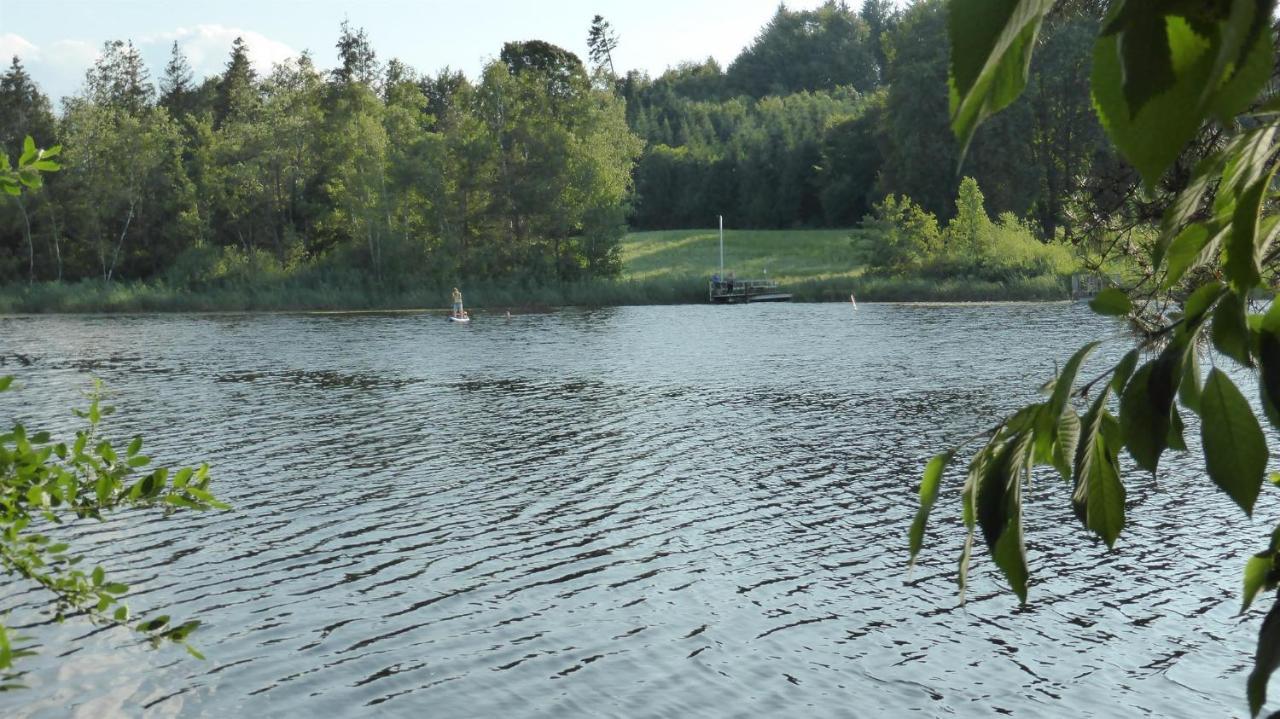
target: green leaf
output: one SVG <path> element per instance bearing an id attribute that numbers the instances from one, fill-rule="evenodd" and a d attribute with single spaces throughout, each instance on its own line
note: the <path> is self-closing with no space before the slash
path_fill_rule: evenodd
<path id="1" fill-rule="evenodd" d="M 1166 403 L 1160 389 L 1162 383 L 1153 378 L 1162 371 L 1159 359 L 1145 365 L 1135 373 L 1122 394 L 1120 405 L 1120 422 L 1124 443 L 1139 466 L 1152 473 L 1157 471 L 1160 456 L 1167 447 L 1170 424 L 1170 402 Z"/>
<path id="2" fill-rule="evenodd" d="M 1062 415 L 1058 424 L 1057 440 L 1054 447 L 1053 464 L 1063 479 L 1069 481 L 1072 476 L 1072 462 L 1077 453 L 1082 431 L 1081 419 L 1073 409 L 1068 407 L 1066 412 Z"/>
<path id="3" fill-rule="evenodd" d="M 1247 132 L 1234 141 L 1230 150 L 1229 158 L 1215 202 L 1215 211 L 1225 213 L 1231 211 L 1231 231 L 1225 240 L 1223 268 L 1233 290 L 1243 296 L 1259 284 L 1261 279 L 1258 240 L 1262 205 L 1276 168 L 1270 161 L 1278 127 L 1271 123 Z"/>
<path id="4" fill-rule="evenodd" d="M 0 376 L 0 392 L 7 391 L 14 380 L 14 376 Z"/>
<path id="5" fill-rule="evenodd" d="M 1207 313 L 1227 290 L 1226 286 L 1222 282 L 1212 281 L 1196 289 L 1183 304 L 1183 316 L 1184 326 L 1198 327 Z"/>
<path id="6" fill-rule="evenodd" d="M 1025 470 L 1027 458 L 1031 448 L 1032 439 L 1029 433 L 1024 432 L 1008 440 L 1000 447 L 992 461 L 986 465 L 976 492 L 977 521 L 994 560 L 1021 601 L 1026 602 L 1028 576 L 1022 530 L 1020 473 Z"/>
<path id="7" fill-rule="evenodd" d="M 161 616 L 140 623 L 136 626 L 136 630 L 140 632 L 154 632 L 164 627 L 169 621 L 169 615 L 161 615 Z"/>
<path id="8" fill-rule="evenodd" d="M 92 581 L 94 588 L 102 585 L 105 577 L 105 573 L 101 566 L 93 568 L 92 575 Z"/>
<path id="9" fill-rule="evenodd" d="M 1119 476 L 1118 450 L 1121 445 L 1120 428 L 1106 408 L 1108 393 L 1105 389 L 1095 401 L 1083 422 L 1082 439 L 1076 454 L 1075 470 L 1076 484 L 1072 499 L 1075 513 L 1085 527 L 1094 532 L 1111 548 L 1123 529 L 1125 521 L 1125 490 Z"/>
<path id="10" fill-rule="evenodd" d="M 951 43 L 950 90 L 950 107 L 953 130 L 962 147 L 960 155 L 962 159 L 978 125 L 989 116 L 1013 102 L 1025 87 L 1032 53 L 1043 18 L 1053 5 L 1053 0 L 952 0 L 948 14 L 949 31 Z"/>
<path id="11" fill-rule="evenodd" d="M 1137 2 L 1121 3 L 1120 15 L 1112 20 L 1103 31 L 1104 36 L 1120 33 L 1118 45 L 1122 67 L 1122 86 L 1129 114 L 1136 115 L 1147 102 L 1174 85 L 1175 77 L 1164 17 Z M 1148 10 L 1143 12 L 1134 8 Z"/>
<path id="12" fill-rule="evenodd" d="M 1251 714 L 1255 717 L 1266 703 L 1267 687 L 1271 675 L 1280 663 L 1280 602 L 1275 602 L 1264 621 L 1259 633 L 1257 648 L 1255 653 L 1254 666 L 1247 683 L 1247 690 Z"/>
<path id="13" fill-rule="evenodd" d="M 198 660 L 205 661 L 205 656 L 197 650 L 192 645 L 184 643 L 184 647 L 189 654 Z"/>
<path id="14" fill-rule="evenodd" d="M 1205 114 L 1199 96 L 1212 70 L 1213 60 L 1209 42 L 1195 33 L 1183 18 L 1162 18 L 1164 38 L 1152 22 L 1142 23 L 1140 37 L 1124 38 L 1118 33 L 1100 37 L 1095 45 L 1091 83 L 1095 107 L 1104 127 L 1118 150 L 1141 174 L 1150 188 L 1174 161 L 1197 131 Z M 1159 87 L 1168 76 L 1153 77 L 1158 92 L 1134 107 L 1130 100 L 1143 100 L 1142 96 L 1126 90 L 1126 78 L 1129 86 L 1144 82 L 1144 78 L 1129 66 L 1136 61 L 1131 53 L 1123 53 L 1123 45 L 1139 49 L 1145 42 L 1152 45 L 1154 57 L 1145 64 L 1148 69 L 1160 67 L 1159 56 L 1167 51 L 1174 82 L 1166 88 Z M 1126 7 L 1144 4 L 1129 2 Z M 1154 12 L 1148 3 L 1146 12 Z"/>
<path id="15" fill-rule="evenodd" d="M 95 494 L 99 505 L 104 505 L 111 497 L 113 489 L 112 481 L 110 476 L 106 474 L 101 474 L 95 482 Z"/>
<path id="16" fill-rule="evenodd" d="M 125 622 L 128 620 L 129 612 L 128 608 L 122 605 L 117 607 L 114 613 L 114 619 L 118 622 Z"/>
<path id="17" fill-rule="evenodd" d="M 1185 441 L 1185 426 L 1176 405 L 1171 408 L 1170 421 L 1170 428 L 1167 441 L 1169 449 L 1179 452 L 1187 452 L 1188 448 Z"/>
<path id="18" fill-rule="evenodd" d="M 189 509 L 201 509 L 200 505 L 188 498 L 177 494 L 169 494 L 164 497 L 162 501 L 168 504 L 179 507 Z"/>
<path id="19" fill-rule="evenodd" d="M 128 446 L 126 452 L 126 457 L 132 457 L 138 454 L 142 447 L 143 441 L 141 436 L 135 436 Z"/>
<path id="20" fill-rule="evenodd" d="M 909 533 L 910 565 L 914 565 L 918 554 L 922 548 L 928 518 L 937 496 L 942 476 L 946 468 L 954 457 L 953 453 L 949 452 L 935 456 L 927 465 L 919 492 L 919 507 Z"/>
<path id="21" fill-rule="evenodd" d="M 1134 349 L 1125 355 L 1115 369 L 1110 386 L 1112 390 L 1116 395 L 1120 395 L 1124 390 L 1132 375 L 1140 358 L 1140 349 Z"/>
<path id="22" fill-rule="evenodd" d="M 1022 604 L 1027 602 L 1029 573 L 1027 566 L 1019 499 L 1018 506 L 1018 514 L 1010 520 L 1009 525 L 1000 536 L 992 550 L 992 558 L 1010 583 L 1010 585 Z M 1016 482 L 1012 493 L 1021 495 L 1021 485 Z"/>
<path id="23" fill-rule="evenodd" d="M 1231 497 L 1250 516 L 1263 482 L 1268 454 L 1264 435 L 1247 401 L 1225 373 L 1215 368 L 1210 373 L 1205 385 L 1201 401 L 1201 436 L 1208 474 L 1214 483 Z"/>
<path id="24" fill-rule="evenodd" d="M 1188 358 L 1185 364 L 1183 377 L 1179 387 L 1179 399 L 1185 407 L 1198 415 L 1200 411 L 1202 391 L 1201 378 L 1201 370 L 1197 351 L 1193 348 L 1188 353 Z"/>
<path id="25" fill-rule="evenodd" d="M 1248 106 L 1268 80 L 1272 61 L 1272 39 L 1264 18 L 1271 15 L 1273 0 L 1240 0 L 1218 3 L 1166 3 L 1131 0 L 1116 4 L 1094 49 L 1092 86 L 1095 105 L 1106 130 L 1124 157 L 1139 170 L 1148 187 L 1152 187 L 1211 113 L 1225 123 Z M 1174 215 L 1185 218 L 1187 213 L 1178 210 Z"/>
<path id="26" fill-rule="evenodd" d="M 1243 365 L 1251 367 L 1252 363 L 1249 350 L 1250 336 L 1246 318 L 1247 310 L 1245 305 L 1238 295 L 1231 292 L 1221 299 L 1214 315 L 1211 336 L 1214 345 L 1219 351 Z"/>
<path id="27" fill-rule="evenodd" d="M 1217 224 L 1209 225 L 1197 223 L 1186 228 L 1172 240 L 1166 256 L 1167 265 L 1165 278 L 1161 285 L 1162 289 L 1171 289 L 1189 270 L 1202 266 L 1211 260 L 1229 230 L 1229 226 Z"/>
<path id="28" fill-rule="evenodd" d="M 1248 610 L 1260 590 L 1267 584 L 1268 577 L 1274 565 L 1274 553 L 1269 551 L 1257 554 L 1250 558 L 1246 564 L 1243 577 L 1242 614 Z"/>
<path id="29" fill-rule="evenodd" d="M 1264 412 L 1274 427 L 1280 428 L 1280 332 L 1263 327 L 1257 334 L 1260 390 Z M 1273 308 L 1280 307 L 1280 302 L 1273 302 Z"/>
<path id="30" fill-rule="evenodd" d="M 6 669 L 10 667 L 12 663 L 13 654 L 7 632 L 4 627 L 0 624 L 0 669 Z"/>
<path id="31" fill-rule="evenodd" d="M 1194 223 L 1194 218 L 1200 213 L 1204 201 L 1217 187 L 1226 163 L 1226 149 L 1210 152 L 1198 161 L 1185 188 L 1172 199 L 1162 218 L 1161 235 L 1152 256 L 1153 269 L 1158 270 L 1166 259 L 1170 259 L 1166 253 L 1170 252 L 1176 236 L 1189 230 L 1198 224 L 1204 232 L 1203 240 L 1199 242 L 1201 249 L 1212 235 L 1213 225 Z M 1176 283 L 1177 276 L 1165 282 L 1166 289 Z M 1183 242 L 1197 242 L 1191 237 Z M 1175 274 L 1171 265 L 1168 273 Z M 1179 277 L 1186 267 L 1176 273 Z M 1194 256 L 1198 250 L 1189 253 Z"/>
<path id="32" fill-rule="evenodd" d="M 186 622 L 179 626 L 170 629 L 164 632 L 164 637 L 172 641 L 178 642 L 182 641 L 199 627 L 201 623 L 196 620 L 191 620 Z"/>
<path id="33" fill-rule="evenodd" d="M 1098 293 L 1089 303 L 1090 308 L 1097 314 L 1109 316 L 1121 316 L 1128 315 L 1132 310 L 1132 304 L 1127 294 L 1119 288 L 1107 288 Z"/>
<path id="34" fill-rule="evenodd" d="M 1099 346 L 1100 342 L 1093 342 L 1078 350 L 1069 360 L 1056 380 L 1053 393 L 1048 404 L 1049 413 L 1055 420 L 1062 415 L 1067 406 L 1074 383 L 1080 367 L 1092 352 Z"/>
<path id="35" fill-rule="evenodd" d="M 29 189 L 34 190 L 41 188 L 43 185 L 43 179 L 39 172 L 33 169 L 23 169 L 18 174 L 19 181 Z"/>
<path id="36" fill-rule="evenodd" d="M 18 161 L 18 167 L 24 167 L 31 163 L 37 156 L 38 151 L 36 145 L 32 136 L 28 135 L 24 137 L 23 146 L 23 151 Z"/>
<path id="37" fill-rule="evenodd" d="M 128 585 L 121 583 L 109 583 L 103 585 L 100 589 L 104 592 L 115 595 L 119 595 L 127 593 L 129 588 Z"/>
<path id="38" fill-rule="evenodd" d="M 1220 87 L 1206 86 L 1202 91 L 1218 121 L 1227 124 L 1238 114 L 1245 111 L 1256 98 L 1270 77 L 1272 69 L 1273 48 L 1267 20 L 1275 10 L 1275 0 L 1234 0 L 1230 5 L 1230 13 L 1224 22 L 1219 23 L 1219 43 L 1212 76 L 1227 79 Z"/>

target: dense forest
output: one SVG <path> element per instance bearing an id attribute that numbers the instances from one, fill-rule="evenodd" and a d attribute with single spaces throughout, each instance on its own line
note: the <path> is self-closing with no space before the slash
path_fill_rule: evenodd
<path id="1" fill-rule="evenodd" d="M 508 43 L 475 83 L 449 70 L 424 78 L 396 60 L 381 65 L 364 33 L 344 25 L 338 45 L 343 63 L 330 73 L 319 71 L 306 55 L 257 78 L 242 42 L 236 42 L 222 75 L 196 81 L 177 45 L 155 91 L 136 48 L 128 42 L 110 42 L 87 76 L 82 94 L 68 100 L 57 118 L 16 59 L 0 83 L 0 140 L 11 155 L 29 132 L 41 146 L 63 145 L 63 167 L 40 192 L 4 205 L 0 279 L 147 278 L 161 275 L 189 288 L 243 273 L 257 276 L 309 267 L 317 271 L 356 273 L 381 281 L 447 282 L 459 276 L 524 276 L 566 279 L 617 272 L 617 241 L 623 232 L 631 170 L 643 146 L 627 128 L 623 102 L 590 76 L 576 56 L 542 42 Z"/>
<path id="2" fill-rule="evenodd" d="M 962 167 L 948 123 L 946 7 L 942 0 L 920 0 L 899 11 L 887 0 L 867 0 L 857 9 L 835 1 L 805 12 L 783 7 L 726 70 L 712 60 L 683 64 L 655 78 L 613 68 L 620 36 L 599 16 L 590 27 L 588 63 L 561 48 L 536 40 L 508 43 L 476 79 L 448 69 L 424 75 L 397 60 L 381 61 L 365 32 L 343 23 L 337 45 L 341 64 L 329 71 L 318 68 L 306 54 L 259 77 L 242 42 L 234 43 L 221 75 L 195 79 L 178 44 L 155 81 L 130 41 L 108 42 L 77 93 L 56 112 L 16 58 L 0 79 L 0 146 L 13 158 L 29 133 L 41 147 L 63 145 L 63 167 L 42 190 L 0 205 L 0 284 L 87 278 L 159 279 L 193 289 L 228 278 L 301 272 L 440 285 L 468 277 L 566 281 L 617 274 L 619 241 L 627 229 L 709 227 L 720 213 L 743 228 L 853 227 L 865 218 L 883 224 L 885 196 L 900 195 L 945 223 L 953 217 L 962 176 L 978 181 L 988 210 L 1049 241 L 1059 237 L 1097 199 L 1090 183 L 1128 173 L 1109 152 L 1091 108 L 1087 82 L 1091 42 L 1100 21 L 1091 3 L 1069 4 L 1048 20 L 1024 98 L 982 128 Z"/>
<path id="3" fill-rule="evenodd" d="M 888 0 L 866 0 L 859 11 L 831 2 L 814 11 L 789 11 L 783 6 L 751 46 L 724 71 L 713 60 L 678 67 L 653 80 L 633 73 L 620 83 L 631 126 L 647 143 L 636 172 L 637 196 L 632 220 L 637 227 L 652 228 L 706 225 L 708 208 L 720 208 L 740 225 L 759 228 L 850 227 L 862 219 L 879 199 L 891 194 L 907 195 L 944 220 L 956 212 L 953 202 L 962 175 L 973 176 L 986 191 L 992 211 L 1031 218 L 1044 238 L 1053 238 L 1069 217 L 1069 206 L 1083 197 L 1094 165 L 1105 171 L 1113 163 L 1091 106 L 1088 85 L 1090 56 L 1100 14 L 1087 4 L 1063 9 L 1049 21 L 1041 38 L 1028 93 L 1015 106 L 984 127 L 957 175 L 958 150 L 949 126 L 947 72 L 949 48 L 945 2 L 921 0 L 898 12 Z"/>

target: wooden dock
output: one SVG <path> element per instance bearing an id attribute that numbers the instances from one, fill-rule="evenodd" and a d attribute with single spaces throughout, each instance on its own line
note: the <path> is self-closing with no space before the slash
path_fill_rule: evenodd
<path id="1" fill-rule="evenodd" d="M 792 299 L 792 295 L 781 291 L 777 283 L 769 280 L 722 280 L 717 282 L 713 280 L 709 284 L 709 302 L 717 304 L 726 304 L 768 302 L 787 302 Z"/>

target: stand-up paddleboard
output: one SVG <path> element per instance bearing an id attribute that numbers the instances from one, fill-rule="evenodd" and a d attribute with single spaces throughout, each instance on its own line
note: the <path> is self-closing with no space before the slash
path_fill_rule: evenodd
<path id="1" fill-rule="evenodd" d="M 856 311 L 858 308 L 857 304 L 856 299 L 853 293 L 851 293 L 850 298 L 852 305 L 853 309 Z"/>
<path id="2" fill-rule="evenodd" d="M 450 322 L 463 323 L 468 323 L 471 321 L 469 317 L 460 317 L 452 315 L 448 315 L 448 319 Z"/>

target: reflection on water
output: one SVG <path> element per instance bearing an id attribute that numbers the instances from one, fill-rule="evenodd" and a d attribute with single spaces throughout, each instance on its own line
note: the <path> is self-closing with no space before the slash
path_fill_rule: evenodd
<path id="1" fill-rule="evenodd" d="M 0 416 L 64 430 L 90 376 L 102 377 L 115 392 L 114 433 L 149 437 L 151 454 L 168 461 L 210 459 L 219 493 L 236 511 L 199 516 L 138 513 L 80 529 L 81 542 L 106 542 L 123 579 L 134 585 L 133 605 L 206 620 L 194 641 L 210 659 L 200 663 L 173 649 L 151 652 L 123 633 L 76 624 L 34 628 L 46 645 L 28 662 L 30 691 L 0 697 L 0 712 L 48 716 L 113 713 L 200 716 L 273 715 L 616 716 L 992 716 L 1215 716 L 1239 710 L 1257 618 L 1236 618 L 1238 565 L 1265 533 L 1222 497 L 1206 494 L 1198 472 L 1128 479 L 1131 526 L 1115 553 L 1086 538 L 1070 514 L 1067 487 L 1047 474 L 1027 497 L 1033 604 L 1020 610 L 983 555 L 966 606 L 960 607 L 953 580 L 960 540 L 953 478 L 922 563 L 907 576 L 904 538 L 925 458 L 1025 401 L 1072 349 L 1115 328 L 1068 305 L 908 306 L 785 306 L 630 308 L 491 318 L 461 328 L 427 315 L 52 317 L 0 318 L 0 355 L 29 354 L 31 366 L 8 365 L 26 387 L 0 398 Z M 22 609 L 37 597 L 9 589 L 0 606 Z"/>

